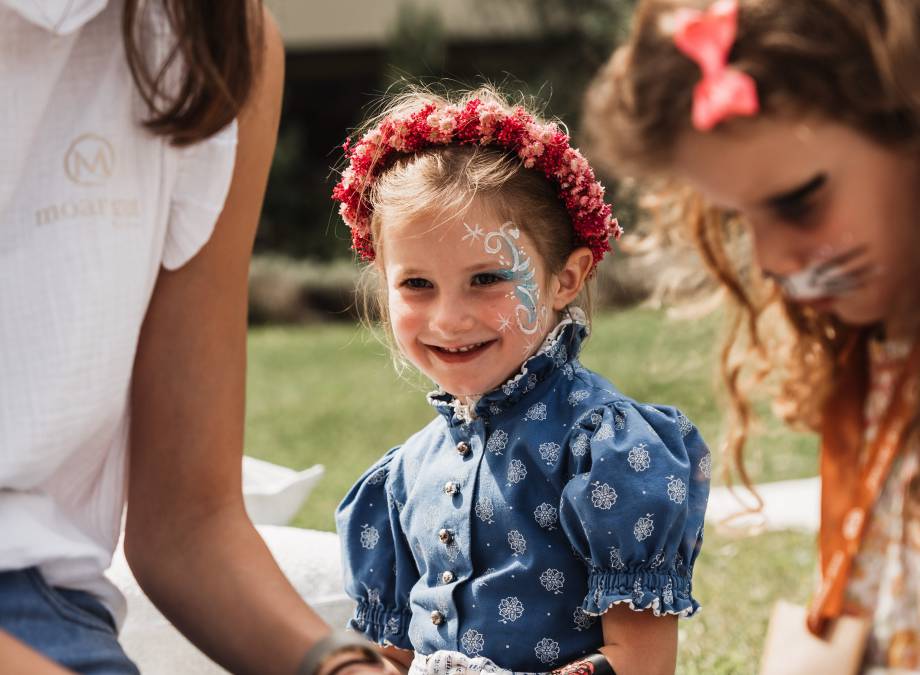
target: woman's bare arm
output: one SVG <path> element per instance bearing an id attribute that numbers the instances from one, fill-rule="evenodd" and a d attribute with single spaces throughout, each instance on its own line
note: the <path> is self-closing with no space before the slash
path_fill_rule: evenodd
<path id="1" fill-rule="evenodd" d="M 237 158 L 227 201 L 209 242 L 198 255 L 177 271 L 161 270 L 140 337 L 133 379 L 129 500 L 125 546 L 127 558 L 142 588 L 163 613 L 203 651 L 234 673 L 293 674 L 309 645 L 330 631 L 324 622 L 304 603 L 282 573 L 246 515 L 241 494 L 241 463 L 244 417 L 248 265 L 277 133 L 283 78 L 283 48 L 275 22 L 265 14 L 265 51 L 258 83 L 240 118 Z"/>

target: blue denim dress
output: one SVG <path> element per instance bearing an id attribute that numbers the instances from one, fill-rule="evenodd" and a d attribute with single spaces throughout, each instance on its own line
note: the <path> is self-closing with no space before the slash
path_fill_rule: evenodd
<path id="1" fill-rule="evenodd" d="M 639 404 L 623 395 L 610 382 L 582 367 L 576 357 L 588 329 L 581 322 L 564 321 L 514 378 L 466 410 L 443 391 L 428 395 L 440 416 L 371 467 L 345 497 L 337 512 L 348 592 L 358 603 L 351 626 L 372 640 L 430 655 L 440 649 L 487 657 L 503 668 L 515 671 L 547 671 L 596 650 L 604 643 L 599 616 L 616 603 L 661 614 L 692 615 L 700 606 L 690 593 L 693 567 L 701 546 L 712 456 L 694 426 L 674 407 Z"/>

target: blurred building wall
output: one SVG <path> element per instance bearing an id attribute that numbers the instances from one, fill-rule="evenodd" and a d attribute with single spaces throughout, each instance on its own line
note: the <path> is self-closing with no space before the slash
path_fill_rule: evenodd
<path id="1" fill-rule="evenodd" d="M 437 11 L 441 16 L 448 38 L 458 40 L 507 38 L 531 35 L 536 31 L 533 14 L 526 11 L 526 4 L 518 2 L 490 1 L 486 12 L 484 0 L 371 0 L 338 0 L 333 2 L 312 0 L 265 0 L 277 19 L 289 50 L 319 50 L 384 46 L 397 18 L 400 6 L 410 5 L 422 11 Z"/>

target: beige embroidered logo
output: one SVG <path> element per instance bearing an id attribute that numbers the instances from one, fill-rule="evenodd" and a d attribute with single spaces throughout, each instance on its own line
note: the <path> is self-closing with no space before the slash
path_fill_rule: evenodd
<path id="1" fill-rule="evenodd" d="M 64 163 L 65 172 L 68 178 L 76 184 L 89 186 L 100 185 L 107 181 L 113 174 L 116 160 L 114 148 L 108 140 L 96 134 L 88 133 L 77 137 L 70 146 L 65 154 Z"/>

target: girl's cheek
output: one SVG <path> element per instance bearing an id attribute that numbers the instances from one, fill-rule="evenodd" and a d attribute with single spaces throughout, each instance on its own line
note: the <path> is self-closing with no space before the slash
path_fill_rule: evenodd
<path id="1" fill-rule="evenodd" d="M 486 320 L 498 331 L 504 333 L 512 330 L 516 330 L 516 306 L 519 304 L 511 291 L 501 295 L 488 305 L 486 311 Z"/>

